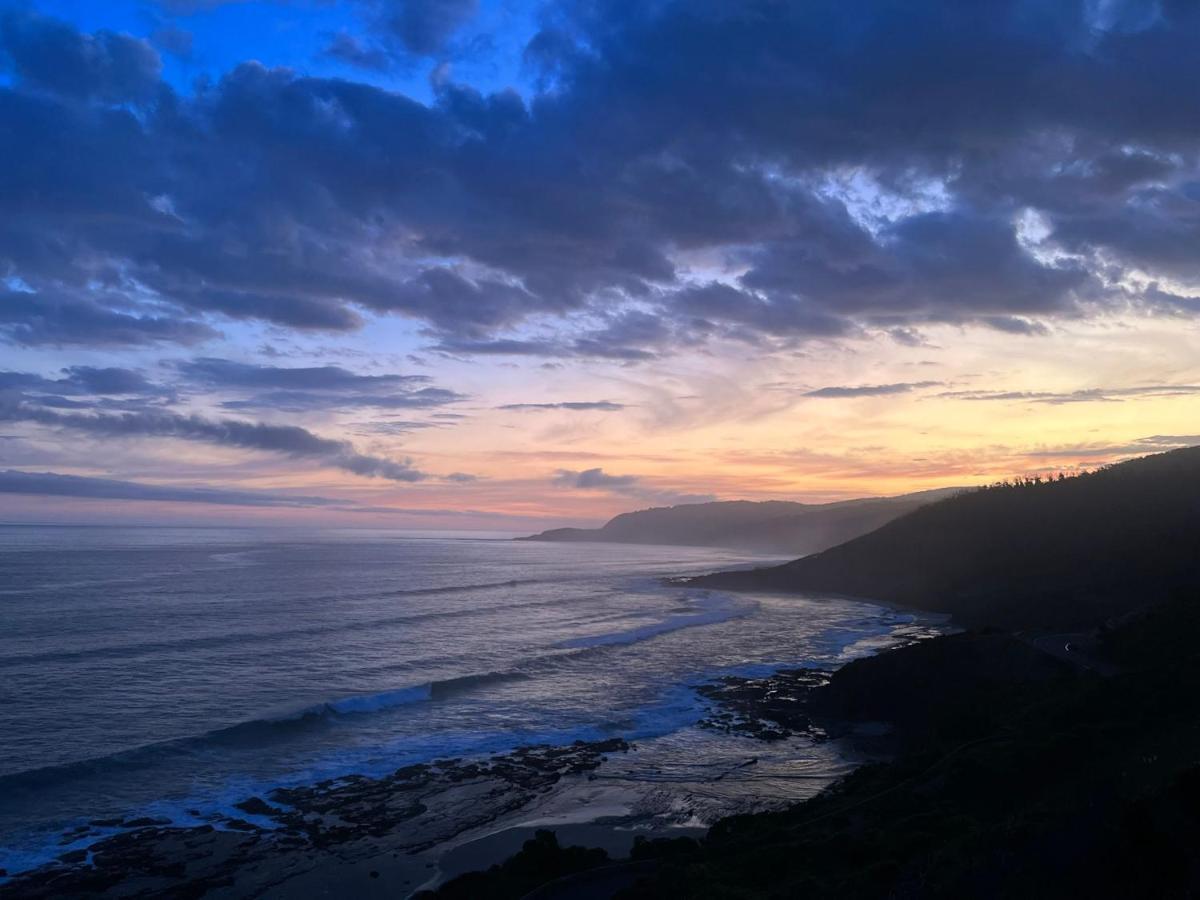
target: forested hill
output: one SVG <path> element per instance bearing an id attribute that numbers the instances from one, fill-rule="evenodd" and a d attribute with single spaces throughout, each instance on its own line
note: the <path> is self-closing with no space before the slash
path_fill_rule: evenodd
<path id="1" fill-rule="evenodd" d="M 960 489 L 924 491 L 896 497 L 862 499 L 814 505 L 783 501 L 725 501 L 655 508 L 618 515 L 599 529 L 562 528 L 544 532 L 520 540 L 571 542 L 581 541 L 723 547 L 792 555 L 817 552 L 873 530 L 895 518 Z"/>
<path id="2" fill-rule="evenodd" d="M 821 553 L 780 566 L 743 572 L 720 573 L 697 580 L 702 585 L 735 589 L 825 592 L 893 602 L 917 608 L 950 613 L 965 624 L 1011 627 L 1083 627 L 1173 596 L 1200 592 L 1200 446 L 1129 461 L 1078 477 L 997 486 L 963 493 L 919 508 L 871 532 Z"/>

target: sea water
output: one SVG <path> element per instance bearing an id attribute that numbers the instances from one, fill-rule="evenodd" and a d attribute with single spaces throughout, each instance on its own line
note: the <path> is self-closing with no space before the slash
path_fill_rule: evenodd
<path id="1" fill-rule="evenodd" d="M 415 761 L 498 752 L 524 745 L 621 736 L 631 740 L 664 739 L 692 727 L 704 711 L 693 685 L 724 674 L 763 672 L 777 666 L 833 666 L 887 644 L 913 623 L 913 616 L 865 603 L 828 598 L 758 597 L 670 586 L 664 578 L 770 561 L 708 548 L 518 542 L 497 534 L 427 534 L 358 530 L 117 528 L 0 526 L 0 867 L 16 872 L 44 859 L 63 829 L 91 819 L 147 814 L 186 822 L 268 789 L 352 772 L 381 774 Z"/>

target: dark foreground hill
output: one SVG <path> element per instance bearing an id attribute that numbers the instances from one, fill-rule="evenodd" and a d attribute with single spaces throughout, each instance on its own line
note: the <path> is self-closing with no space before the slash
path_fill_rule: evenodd
<path id="1" fill-rule="evenodd" d="M 806 504 L 784 501 L 725 501 L 655 508 L 618 515 L 599 529 L 562 528 L 547 531 L 519 540 L 565 542 L 601 542 L 721 547 L 794 555 L 813 553 L 831 547 L 873 530 L 902 515 L 961 490 L 954 488 L 881 498 L 868 498 L 825 504 Z"/>
<path id="2" fill-rule="evenodd" d="M 849 663 L 805 693 L 781 697 L 782 677 L 771 680 L 764 703 L 785 729 L 810 720 L 831 736 L 854 741 L 885 726 L 890 760 L 862 767 L 812 800 L 776 812 L 727 818 L 715 824 L 703 840 L 643 841 L 628 860 L 609 860 L 602 851 L 561 847 L 546 833 L 502 865 L 451 881 L 436 892 L 439 898 L 677 898 L 803 897 L 866 900 L 889 898 L 1200 898 L 1200 562 L 1196 559 L 1200 518 L 1200 448 L 1132 461 L 1077 479 L 986 489 L 930 505 L 834 549 L 787 565 L 702 579 L 712 585 L 852 594 L 952 612 L 961 620 L 1007 624 L 949 635 Z"/>
<path id="3" fill-rule="evenodd" d="M 993 487 L 964 493 L 918 509 L 871 532 L 826 551 L 781 566 L 708 576 L 698 581 L 709 586 L 735 589 L 830 593 L 874 599 L 951 614 L 963 624 L 1058 628 L 1089 627 L 1103 620 L 1128 613 L 1193 588 L 1200 579 L 1200 448 L 1189 448 L 1118 464 L 1091 474 L 1060 480 Z"/>
<path id="4" fill-rule="evenodd" d="M 632 900 L 656 898 L 837 898 L 841 900 L 952 898 L 1183 898 L 1200 896 L 1200 720 L 1194 701 L 1200 683 L 1200 595 L 1170 602 L 1106 632 L 1091 648 L 1093 665 L 1072 664 L 1045 654 L 1027 640 L 996 631 L 960 633 L 851 662 L 809 696 L 806 705 L 830 727 L 882 721 L 891 725 L 895 759 L 863 767 L 815 798 L 779 812 L 730 817 L 715 824 L 703 840 L 660 840 L 637 844 L 629 860 L 609 860 L 603 850 L 560 847 L 548 832 L 502 865 L 449 882 L 436 893 L 439 900 L 604 897 Z"/>

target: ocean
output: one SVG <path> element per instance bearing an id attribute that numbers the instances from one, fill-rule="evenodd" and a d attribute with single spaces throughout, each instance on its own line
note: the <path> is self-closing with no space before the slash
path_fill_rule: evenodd
<path id="1" fill-rule="evenodd" d="M 840 599 L 734 595 L 667 585 L 662 579 L 769 560 L 707 548 L 514 542 L 510 535 L 346 530 L 4 526 L 0 530 L 0 866 L 12 874 L 50 858 L 73 823 L 140 814 L 191 822 L 274 785 L 300 784 L 348 773 L 381 774 L 412 762 L 495 753 L 530 744 L 618 737 L 685 748 L 705 707 L 694 686 L 724 674 L 753 674 L 784 666 L 834 666 L 892 643 L 919 624 L 912 614 Z M 806 765 L 822 772 L 835 764 L 827 750 L 814 749 Z M 670 778 L 668 756 L 655 773 Z"/>

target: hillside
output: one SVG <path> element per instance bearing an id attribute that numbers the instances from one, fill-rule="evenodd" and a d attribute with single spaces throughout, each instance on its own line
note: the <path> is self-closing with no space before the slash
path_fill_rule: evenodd
<path id="1" fill-rule="evenodd" d="M 602 542 L 719 547 L 798 555 L 818 552 L 873 530 L 902 515 L 961 490 L 954 488 L 883 498 L 868 498 L 824 504 L 806 504 L 784 501 L 725 501 L 656 508 L 620 514 L 598 529 L 556 528 L 518 540 L 566 542 Z"/>
<path id="2" fill-rule="evenodd" d="M 1196 897 L 1200 889 L 1200 728 L 1193 708 L 1200 685 L 1200 657 L 1194 637 L 1200 624 L 1200 606 L 1191 595 L 1106 631 L 1095 652 L 1112 667 L 1107 674 L 1044 654 L 1024 639 L 995 630 L 953 634 L 853 661 L 836 671 L 825 685 L 791 692 L 777 679 L 761 687 L 778 701 L 767 708 L 798 723 L 813 715 L 827 731 L 853 743 L 865 722 L 877 736 L 882 722 L 894 757 L 859 768 L 815 798 L 779 811 L 729 817 L 717 822 L 703 839 L 641 840 L 627 860 L 609 860 L 604 850 L 561 846 L 548 831 L 500 866 L 462 876 L 427 895 L 441 900 L 602 897 L 636 900 L 659 898 L 833 897 L 850 899 L 919 898 Z"/>
<path id="3" fill-rule="evenodd" d="M 951 614 L 965 624 L 1013 627 L 1085 627 L 1172 597 L 1200 582 L 1200 450 L 1199 446 L 1138 459 L 1075 478 L 995 487 L 964 493 L 922 507 L 842 545 L 781 566 L 741 572 L 720 573 L 696 580 L 703 585 L 734 589 L 833 593 L 874 599 Z"/>

